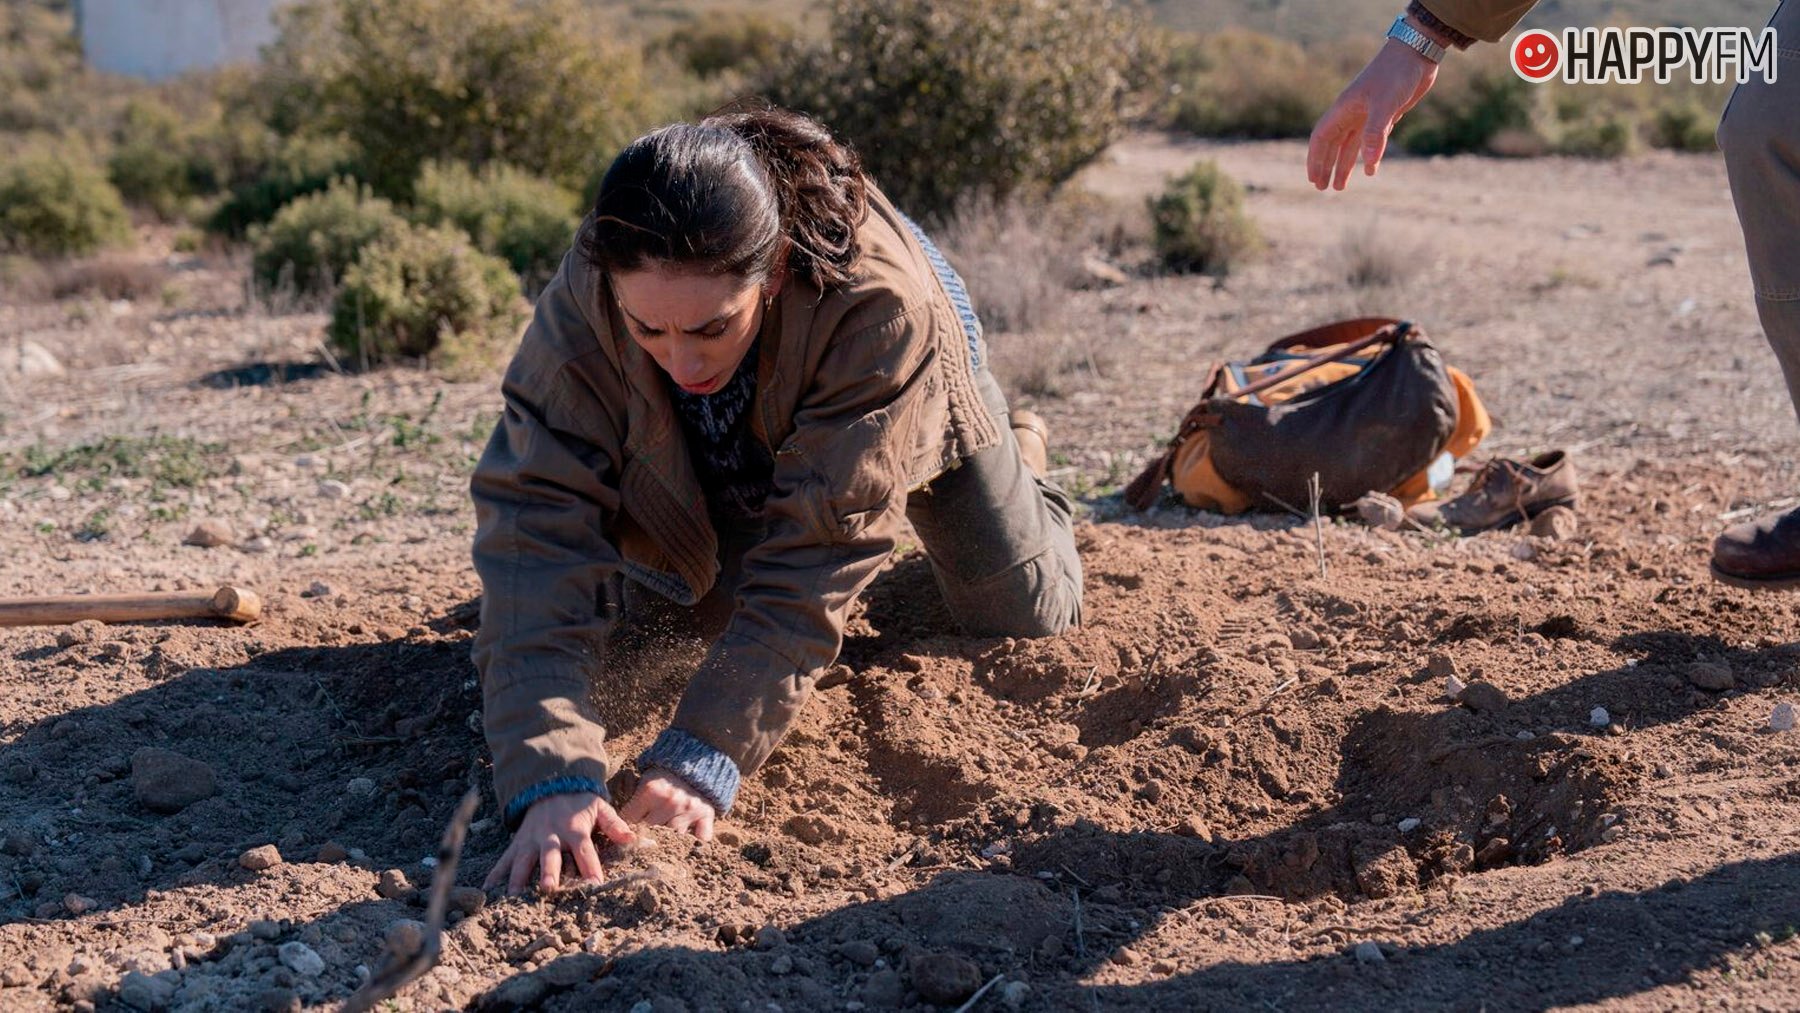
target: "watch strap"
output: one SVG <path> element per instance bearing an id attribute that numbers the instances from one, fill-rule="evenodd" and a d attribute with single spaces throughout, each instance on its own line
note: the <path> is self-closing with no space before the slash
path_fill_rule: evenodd
<path id="1" fill-rule="evenodd" d="M 1392 39 L 1411 49 L 1434 64 L 1441 63 L 1447 53 L 1446 48 L 1426 36 L 1406 20 L 1405 15 L 1401 15 L 1394 22 L 1387 34 L 1387 38 Z"/>

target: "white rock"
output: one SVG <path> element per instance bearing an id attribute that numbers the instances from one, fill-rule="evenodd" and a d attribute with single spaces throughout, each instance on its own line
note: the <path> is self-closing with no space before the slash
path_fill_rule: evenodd
<path id="1" fill-rule="evenodd" d="M 48 496 L 52 501 L 59 502 L 65 502 L 69 500 L 73 497 L 73 492 L 64 486 L 57 484 L 50 487 L 47 492 Z"/>
<path id="2" fill-rule="evenodd" d="M 1779 732 L 1791 731 L 1800 721 L 1800 713 L 1792 703 L 1783 702 L 1778 704 L 1772 709 L 1768 721 L 1768 725 L 1771 730 Z"/>
<path id="3" fill-rule="evenodd" d="M 20 342 L 0 342 L 0 370 L 20 374 L 26 377 L 55 377 L 65 375 L 66 370 L 51 352 L 36 342 L 27 340 Z"/>
<path id="4" fill-rule="evenodd" d="M 1354 949 L 1354 954 L 1357 961 L 1364 964 L 1373 964 L 1384 963 L 1386 958 L 1377 943 L 1370 941 L 1365 941 L 1357 944 Z"/>
<path id="5" fill-rule="evenodd" d="M 357 777 L 350 780 L 346 785 L 346 791 L 354 797 L 365 798 L 372 796 L 375 792 L 377 786 L 372 779 L 365 777 Z"/>
<path id="6" fill-rule="evenodd" d="M 1448 700 L 1454 701 L 1459 699 L 1467 687 L 1466 683 L 1453 673 L 1446 678 L 1444 696 Z"/>
<path id="7" fill-rule="evenodd" d="M 325 971 L 325 962 L 312 948 L 299 941 L 292 941 L 281 945 L 278 949 L 278 956 L 282 964 L 301 977 L 315 977 Z"/>
<path id="8" fill-rule="evenodd" d="M 325 479 L 319 483 L 317 489 L 319 496 L 329 499 L 339 500 L 348 498 L 351 492 L 349 485 L 339 480 L 333 479 Z"/>
<path id="9" fill-rule="evenodd" d="M 1421 824 L 1421 820 L 1417 818 L 1409 818 L 1400 821 L 1397 825 L 1397 829 L 1402 833 L 1410 833 L 1418 828 Z"/>
<path id="10" fill-rule="evenodd" d="M 250 554 L 266 554 L 274 548 L 274 542 L 266 536 L 259 535 L 241 543 L 238 547 L 241 551 Z"/>
<path id="11" fill-rule="evenodd" d="M 1599 728 L 1603 728 L 1607 726 L 1611 723 L 1611 717 L 1608 711 L 1605 707 L 1596 707 L 1590 712 L 1589 719 L 1590 725 Z"/>
<path id="12" fill-rule="evenodd" d="M 1512 547 L 1511 554 L 1514 559 L 1521 561 L 1529 561 L 1535 559 L 1537 555 L 1537 549 L 1529 542 L 1522 541 L 1517 543 Z"/>

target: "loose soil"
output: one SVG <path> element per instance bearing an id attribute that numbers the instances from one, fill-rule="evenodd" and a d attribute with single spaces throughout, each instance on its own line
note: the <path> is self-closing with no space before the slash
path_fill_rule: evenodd
<path id="1" fill-rule="evenodd" d="M 610 857 L 613 881 L 548 897 L 460 897 L 441 965 L 397 999 L 397 1009 L 837 1010 L 954 1008 L 996 976 L 978 1010 L 1656 1007 L 1800 1007 L 1798 733 L 1769 730 L 1771 709 L 1794 698 L 1800 635 L 1793 599 L 1724 589 L 1706 578 L 1706 543 L 1726 522 L 1783 503 L 1796 490 L 1794 416 L 1756 325 L 1722 169 L 1716 158 L 1660 155 L 1624 162 L 1397 161 L 1342 196 L 1311 193 L 1297 144 L 1206 145 L 1143 136 L 1121 145 L 1086 185 L 1125 201 L 1202 156 L 1246 179 L 1270 252 L 1226 281 L 1153 277 L 1078 297 L 1069 326 L 1104 352 L 1037 407 L 1054 426 L 1062 478 L 1085 493 L 1086 625 L 1054 641 L 980 640 L 959 635 L 918 552 L 902 552 L 856 613 L 840 665 L 709 845 L 654 831 L 655 847 Z M 137 303 L 0 303 L 0 339 L 42 343 L 69 368 L 66 377 L 0 380 L 0 594 L 250 585 L 265 595 L 265 620 L 247 628 L 162 624 L 0 631 L 0 1009 L 331 1008 L 380 962 L 390 925 L 420 916 L 437 836 L 463 790 L 489 785 L 470 646 L 479 586 L 467 563 L 466 476 L 495 406 L 493 382 L 454 384 L 415 370 L 343 376 L 318 363 L 321 315 L 244 302 L 241 261 L 173 257 L 170 293 Z M 1320 554 L 1310 521 L 1281 515 L 1231 520 L 1171 506 L 1129 516 L 1111 492 L 1178 421 L 1207 358 L 1359 310 L 1412 317 L 1477 378 L 1499 425 L 1487 454 L 1570 448 L 1586 482 L 1579 533 L 1558 542 L 1509 531 L 1458 540 L 1327 523 Z M 1341 281 L 1341 237 L 1373 220 L 1410 263 L 1394 285 L 1358 289 Z M 678 669 L 619 699 L 618 755 L 630 756 L 658 732 L 681 681 Z M 488 798 L 472 829 L 459 882 L 476 885 L 506 842 Z M 232 527 L 223 547 L 181 544 L 207 518 Z M 1450 673 L 1480 688 L 1460 704 L 1443 698 Z M 239 856 L 268 844 L 282 861 L 253 871 Z"/>

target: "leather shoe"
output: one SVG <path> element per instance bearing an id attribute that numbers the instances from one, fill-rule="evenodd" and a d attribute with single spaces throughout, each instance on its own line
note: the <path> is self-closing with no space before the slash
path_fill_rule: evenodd
<path id="1" fill-rule="evenodd" d="M 1800 509 L 1732 527 L 1719 536 L 1714 543 L 1711 571 L 1717 580 L 1736 587 L 1764 590 L 1783 590 L 1800 589 Z"/>
<path id="2" fill-rule="evenodd" d="M 1539 455 L 1528 462 L 1505 459 L 1492 460 L 1481 469 L 1466 491 L 1444 504 L 1426 503 L 1409 511 L 1408 516 L 1427 527 L 1438 522 L 1467 535 L 1524 523 L 1555 506 L 1576 507 L 1579 499 L 1579 480 L 1570 458 L 1561 450 Z"/>
<path id="3" fill-rule="evenodd" d="M 1028 410 L 1015 410 L 1010 413 L 1010 424 L 1020 449 L 1020 456 L 1036 478 L 1043 479 L 1048 473 L 1048 425 L 1041 416 Z"/>

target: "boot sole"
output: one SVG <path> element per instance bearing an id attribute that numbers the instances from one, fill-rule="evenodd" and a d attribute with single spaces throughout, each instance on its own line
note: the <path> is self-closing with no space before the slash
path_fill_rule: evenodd
<path id="1" fill-rule="evenodd" d="M 1800 573 L 1764 578 L 1752 578 L 1731 574 L 1718 568 L 1716 564 L 1708 566 L 1715 580 L 1726 585 L 1754 591 L 1791 591 L 1800 590 Z"/>

